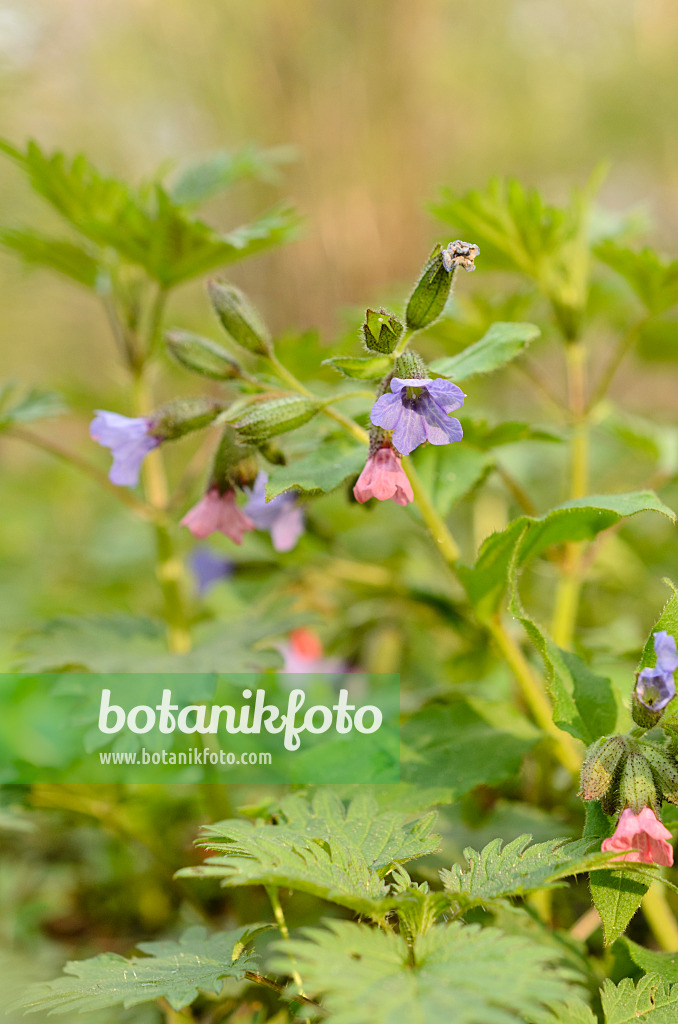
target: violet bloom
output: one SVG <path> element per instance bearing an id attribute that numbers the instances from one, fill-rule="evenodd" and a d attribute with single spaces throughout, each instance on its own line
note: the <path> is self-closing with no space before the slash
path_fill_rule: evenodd
<path id="1" fill-rule="evenodd" d="M 281 494 L 270 500 L 266 501 L 266 486 L 268 478 L 267 473 L 259 473 L 250 492 L 250 497 L 245 507 L 245 511 L 257 529 L 269 531 L 274 549 L 278 552 L 287 552 L 293 549 L 304 531 L 305 521 L 304 511 L 298 502 L 297 495 L 290 493 Z"/>
<path id="2" fill-rule="evenodd" d="M 228 579 L 233 575 L 235 568 L 233 561 L 217 554 L 208 547 L 198 547 L 193 553 L 190 560 L 191 568 L 195 578 L 197 592 L 203 596 L 211 587 L 221 580 Z"/>
<path id="3" fill-rule="evenodd" d="M 231 489 L 221 494 L 217 487 L 211 487 L 200 501 L 182 518 L 180 525 L 186 526 L 196 539 L 203 539 L 218 531 L 228 537 L 238 545 L 242 543 L 245 532 L 254 529 L 254 522 L 236 505 L 235 492 Z"/>
<path id="4" fill-rule="evenodd" d="M 623 854 L 614 860 L 645 863 L 667 866 L 673 865 L 673 849 L 671 844 L 672 834 L 657 818 L 651 807 L 644 807 L 637 816 L 628 806 L 620 816 L 614 835 L 604 840 L 601 847 L 603 852 L 618 851 Z"/>
<path id="5" fill-rule="evenodd" d="M 371 423 L 393 433 L 393 443 L 398 452 L 404 455 L 409 454 L 417 447 L 427 441 L 435 445 L 443 445 L 460 441 L 463 435 L 461 424 L 456 418 L 449 417 L 448 413 L 460 409 L 464 402 L 465 395 L 458 386 L 444 379 L 403 379 L 395 377 L 390 381 L 391 394 L 386 393 L 379 398 L 371 410 Z"/>
<path id="6" fill-rule="evenodd" d="M 354 496 L 359 503 L 364 503 L 373 497 L 381 501 L 392 499 L 399 505 L 404 506 L 412 502 L 414 498 L 411 484 L 401 465 L 400 459 L 392 447 L 388 446 L 379 449 L 368 457 L 366 464 L 353 489 Z"/>
<path id="7" fill-rule="evenodd" d="M 146 455 L 161 443 L 162 438 L 155 436 L 151 433 L 153 425 L 150 419 L 143 417 L 129 417 L 110 411 L 96 410 L 96 415 L 90 426 L 90 436 L 102 446 L 110 448 L 113 456 L 113 463 L 109 472 L 109 478 L 112 483 L 121 486 L 133 487 L 138 484 L 141 465 Z"/>
<path id="8" fill-rule="evenodd" d="M 652 668 L 645 668 L 640 672 L 636 685 L 636 694 L 640 702 L 646 707 L 654 711 L 658 711 L 664 709 L 676 693 L 676 688 L 673 674 L 678 666 L 678 656 L 674 637 L 663 630 L 654 633 L 654 647 L 656 655 L 656 665 Z"/>

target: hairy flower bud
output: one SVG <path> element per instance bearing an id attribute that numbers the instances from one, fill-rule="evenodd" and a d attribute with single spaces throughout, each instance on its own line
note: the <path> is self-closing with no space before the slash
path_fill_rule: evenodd
<path id="1" fill-rule="evenodd" d="M 636 724 L 642 728 L 648 730 L 656 726 L 664 715 L 664 709 L 656 710 L 652 710 L 640 701 L 636 692 L 634 690 L 631 700 L 631 710 L 633 719 Z"/>
<path id="2" fill-rule="evenodd" d="M 621 776 L 619 788 L 619 800 L 622 808 L 629 807 L 635 814 L 639 814 L 644 807 L 650 807 L 657 813 L 659 809 L 659 800 L 652 769 L 648 761 L 639 750 L 632 750 L 627 757 Z"/>
<path id="3" fill-rule="evenodd" d="M 397 317 L 382 308 L 379 312 L 367 309 L 365 322 L 362 327 L 366 346 L 369 350 L 389 355 L 394 349 L 403 332 L 403 325 Z"/>
<path id="4" fill-rule="evenodd" d="M 265 356 L 270 355 L 272 348 L 270 335 L 242 292 L 233 285 L 211 279 L 208 283 L 208 292 L 214 308 L 224 328 L 239 345 L 252 353 Z"/>
<path id="5" fill-rule="evenodd" d="M 444 267 L 441 248 L 439 244 L 433 251 L 409 299 L 406 311 L 406 324 L 409 329 L 414 331 L 423 329 L 435 321 L 441 314 L 450 292 L 452 277 Z"/>
<path id="6" fill-rule="evenodd" d="M 623 763 L 627 753 L 627 744 L 623 736 L 614 736 L 609 738 L 603 737 L 589 748 L 581 772 L 581 782 L 580 795 L 584 801 L 599 800 L 604 797 L 623 768 Z"/>
<path id="7" fill-rule="evenodd" d="M 400 356 L 396 359 L 394 376 L 403 379 L 426 379 L 428 375 L 424 361 L 416 352 L 408 351 Z"/>
<path id="8" fill-rule="evenodd" d="M 224 407 L 223 403 L 215 400 L 202 398 L 176 400 L 167 404 L 154 412 L 150 418 L 152 425 L 150 434 L 163 440 L 174 440 L 208 425 L 217 417 Z"/>
<path id="9" fill-rule="evenodd" d="M 231 426 L 226 426 L 223 433 L 215 455 L 210 486 L 217 489 L 222 494 L 233 486 L 248 487 L 253 485 L 258 473 L 258 466 L 255 448 L 239 444 L 235 431 Z"/>
<path id="10" fill-rule="evenodd" d="M 239 440 L 256 445 L 262 444 L 274 436 L 293 430 L 309 421 L 316 415 L 322 406 L 319 402 L 301 396 L 270 400 L 258 403 L 240 420 L 235 425 Z"/>
<path id="11" fill-rule="evenodd" d="M 236 378 L 242 375 L 242 369 L 234 359 L 217 343 L 187 330 L 175 329 L 166 333 L 166 346 L 169 353 L 184 367 L 203 376 L 218 380 L 227 380 Z"/>
<path id="12" fill-rule="evenodd" d="M 665 800 L 678 805 L 678 763 L 668 750 L 649 743 L 641 743 L 641 748 L 643 755 L 650 764 Z"/>

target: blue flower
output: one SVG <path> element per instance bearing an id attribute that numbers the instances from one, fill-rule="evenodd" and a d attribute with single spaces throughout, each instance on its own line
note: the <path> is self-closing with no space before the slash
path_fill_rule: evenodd
<path id="1" fill-rule="evenodd" d="M 195 577 L 197 590 L 200 595 L 204 594 L 215 584 L 221 580 L 230 578 L 234 574 L 235 566 L 231 560 L 217 554 L 207 547 L 197 547 L 191 557 L 191 568 Z"/>
<path id="2" fill-rule="evenodd" d="M 96 410 L 96 415 L 90 426 L 90 436 L 102 446 L 110 448 L 113 456 L 113 462 L 109 474 L 110 482 L 120 486 L 135 487 L 138 483 L 141 465 L 146 455 L 161 443 L 162 439 L 151 433 L 153 425 L 150 419 L 141 417 L 132 418 L 110 411 Z"/>
<path id="3" fill-rule="evenodd" d="M 462 407 L 466 396 L 457 385 L 442 379 L 403 379 L 395 377 L 390 381 L 391 393 L 380 396 L 371 411 L 371 423 L 393 433 L 393 446 L 403 455 L 409 454 L 417 447 L 427 441 L 435 445 L 443 445 L 460 441 L 463 435 L 462 427 L 458 420 L 447 415 Z"/>
<path id="4" fill-rule="evenodd" d="M 257 529 L 269 531 L 274 549 L 279 552 L 291 551 L 296 545 L 305 528 L 304 510 L 299 504 L 296 494 L 288 493 L 277 496 L 269 501 L 266 500 L 266 486 L 268 478 L 267 473 L 259 473 L 244 509 Z"/>
<path id="5" fill-rule="evenodd" d="M 664 631 L 654 633 L 654 647 L 656 655 L 656 665 L 652 668 L 645 668 L 640 672 L 636 685 L 636 693 L 639 700 L 644 706 L 654 711 L 663 710 L 675 695 L 676 689 L 673 674 L 678 666 L 678 656 L 674 637 Z"/>

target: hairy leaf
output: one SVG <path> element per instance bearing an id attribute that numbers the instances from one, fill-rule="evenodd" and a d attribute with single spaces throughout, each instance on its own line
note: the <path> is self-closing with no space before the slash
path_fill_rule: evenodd
<path id="1" fill-rule="evenodd" d="M 674 1024 L 678 1016 L 678 986 L 669 987 L 658 975 L 653 974 L 644 976 L 635 987 L 633 979 L 625 978 L 617 986 L 607 978 L 604 982 L 601 995 L 605 1024 L 635 1024 L 639 1021 L 649 1024 Z"/>
<path id="2" fill-rule="evenodd" d="M 356 476 L 362 469 L 367 458 L 367 451 L 364 447 L 350 446 L 343 442 L 330 441 L 322 444 L 307 455 L 287 465 L 274 467 L 270 472 L 266 490 L 268 499 L 291 490 L 307 495 L 316 495 L 332 491 L 350 477 Z"/>
<path id="3" fill-rule="evenodd" d="M 638 865 L 638 875 L 629 868 L 625 870 L 613 869 L 598 871 L 590 877 L 591 894 L 594 904 L 602 919 L 605 943 L 609 945 L 621 936 L 638 909 L 643 898 L 649 888 L 650 881 L 641 874 L 646 874 L 645 865 Z M 612 830 L 611 822 L 603 812 L 598 802 L 592 800 L 586 807 L 585 838 L 601 841 L 611 834 Z"/>
<path id="4" fill-rule="evenodd" d="M 398 812 L 378 812 L 376 802 L 371 795 L 358 796 L 346 807 L 332 791 L 319 790 L 311 802 L 295 793 L 282 799 L 275 823 L 234 819 L 217 823 L 203 829 L 200 843 L 219 855 L 208 858 L 205 866 L 187 868 L 179 872 L 183 877 L 219 877 L 225 886 L 261 884 L 303 891 L 368 915 L 378 912 L 389 891 L 382 879 L 394 865 L 431 852 L 437 848 L 439 839 L 432 831 L 435 815 L 431 813 L 413 822 Z"/>
<path id="5" fill-rule="evenodd" d="M 574 973 L 558 964 L 553 950 L 516 937 L 505 938 L 497 929 L 457 923 L 433 926 L 410 947 L 404 937 L 347 921 L 326 921 L 326 927 L 303 929 L 304 938 L 277 944 L 278 955 L 273 962 L 274 969 L 290 974 L 290 954 L 294 957 L 306 990 L 321 997 L 335 1024 L 387 1024 L 410 1021 L 444 1021 L 448 1024 L 517 1024 L 533 1018 L 550 1005 L 576 993 Z"/>
<path id="6" fill-rule="evenodd" d="M 90 289 L 95 289 L 101 270 L 99 262 L 82 246 L 64 239 L 49 237 L 30 230 L 14 229 L 2 229 L 0 233 L 0 245 L 20 256 L 26 263 L 51 269 Z"/>
<path id="7" fill-rule="evenodd" d="M 387 355 L 377 355 L 368 357 L 360 357 L 338 356 L 323 360 L 323 365 L 329 365 L 347 377 L 364 380 L 372 380 L 382 377 L 392 368 L 393 360 Z"/>
<path id="8" fill-rule="evenodd" d="M 113 1006 L 130 1007 L 163 997 L 177 1011 L 193 1002 L 200 990 L 216 994 L 220 992 L 225 978 L 243 979 L 246 971 L 256 968 L 256 962 L 247 947 L 260 926 L 248 926 L 236 930 L 209 935 L 203 927 L 193 927 L 186 931 L 177 942 L 169 941 L 139 943 L 138 948 L 148 956 L 126 958 L 110 952 L 86 960 L 68 962 L 63 970 L 68 976 L 50 982 L 35 985 L 14 1006 L 29 1012 L 45 1011 L 60 1014 L 97 1010 Z"/>
<path id="9" fill-rule="evenodd" d="M 647 949 L 625 937 L 621 941 L 627 949 L 633 961 L 644 973 L 658 975 L 665 982 L 669 984 L 678 983 L 678 953 L 662 952 Z"/>
<path id="10" fill-rule="evenodd" d="M 663 261 L 657 253 L 647 247 L 639 251 L 634 251 L 609 239 L 595 248 L 596 256 L 623 277 L 629 284 L 650 313 L 658 314 L 678 303 L 678 260 L 670 261 Z"/>
<path id="11" fill-rule="evenodd" d="M 430 364 L 430 369 L 434 372 L 457 381 L 461 381 L 474 375 L 488 373 L 506 364 L 514 359 L 534 340 L 539 336 L 540 330 L 536 325 L 529 323 L 496 322 L 492 324 L 484 336 L 477 342 L 456 355 L 439 359 Z"/>

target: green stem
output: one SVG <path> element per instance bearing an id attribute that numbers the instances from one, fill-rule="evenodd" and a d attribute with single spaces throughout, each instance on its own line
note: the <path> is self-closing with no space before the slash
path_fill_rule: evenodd
<path id="1" fill-rule="evenodd" d="M 678 923 L 668 903 L 665 891 L 661 883 L 657 881 L 652 884 L 642 901 L 643 913 L 653 935 L 661 949 L 667 952 L 678 952 Z"/>
<path id="2" fill-rule="evenodd" d="M 416 332 L 411 329 L 406 329 L 403 335 L 397 345 L 392 354 L 395 359 L 405 351 L 412 337 Z"/>
<path id="3" fill-rule="evenodd" d="M 411 460 L 408 456 L 401 461 L 412 487 L 415 502 L 443 558 L 450 567 L 454 570 L 460 557 L 460 550 L 455 540 L 444 521 L 435 508 L 428 495 Z"/>
<path id="4" fill-rule="evenodd" d="M 591 410 L 605 398 L 617 372 L 626 356 L 634 346 L 647 318 L 644 318 L 636 324 L 622 337 L 609 362 L 601 374 L 586 411 Z"/>
<path id="5" fill-rule="evenodd" d="M 559 729 L 554 722 L 551 704 L 540 683 L 535 676 L 521 649 L 507 631 L 498 614 L 485 623 L 488 629 L 517 679 L 523 697 L 534 719 L 540 727 L 551 739 L 554 751 L 562 765 L 573 774 L 578 774 L 581 766 L 581 756 L 573 738 Z"/>
<path id="6" fill-rule="evenodd" d="M 279 898 L 278 889 L 274 887 L 266 886 L 265 888 L 271 904 L 277 926 L 284 940 L 289 941 L 290 935 Z M 293 956 L 290 955 L 292 966 L 291 974 L 301 997 L 305 998 L 302 981 L 300 976 L 296 968 L 296 963 Z"/>

